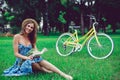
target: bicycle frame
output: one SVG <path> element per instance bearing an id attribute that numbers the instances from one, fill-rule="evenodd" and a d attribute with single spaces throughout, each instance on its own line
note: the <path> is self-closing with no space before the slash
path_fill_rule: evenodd
<path id="1" fill-rule="evenodd" d="M 94 25 L 97 23 L 93 23 L 93 27 L 83 36 L 79 38 L 78 35 L 77 30 L 75 30 L 75 32 L 71 35 L 74 39 L 74 41 L 70 41 L 73 39 L 70 37 L 66 40 L 64 44 L 68 46 L 74 47 L 72 46 L 76 47 L 78 45 L 82 46 L 80 47 L 82 48 L 90 38 L 94 35 L 99 46 L 100 46 L 100 43 L 99 42 L 96 34 L 97 34 L 96 30 Z"/>

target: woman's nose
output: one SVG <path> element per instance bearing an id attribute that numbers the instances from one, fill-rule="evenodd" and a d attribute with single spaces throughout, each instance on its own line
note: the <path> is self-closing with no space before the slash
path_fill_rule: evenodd
<path id="1" fill-rule="evenodd" d="M 31 30 L 32 28 L 31 27 L 27 28 Z"/>

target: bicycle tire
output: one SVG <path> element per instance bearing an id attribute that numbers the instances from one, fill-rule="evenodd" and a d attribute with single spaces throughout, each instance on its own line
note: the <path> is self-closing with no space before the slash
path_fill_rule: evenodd
<path id="1" fill-rule="evenodd" d="M 91 57 L 95 58 L 96 59 L 104 59 L 108 57 L 112 54 L 114 46 L 113 40 L 112 40 L 110 36 L 104 33 L 98 33 L 97 36 L 99 41 L 101 45 L 102 46 L 99 46 L 96 40 L 95 36 L 92 36 L 89 40 L 87 46 L 88 51 Z"/>
<path id="2" fill-rule="evenodd" d="M 61 56 L 67 56 L 71 54 L 73 52 L 74 48 L 73 46 L 68 46 L 64 44 L 67 38 L 70 37 L 73 42 L 74 39 L 71 35 L 73 34 L 69 33 L 63 33 L 63 34 L 59 36 L 56 43 L 56 47 L 57 53 Z"/>

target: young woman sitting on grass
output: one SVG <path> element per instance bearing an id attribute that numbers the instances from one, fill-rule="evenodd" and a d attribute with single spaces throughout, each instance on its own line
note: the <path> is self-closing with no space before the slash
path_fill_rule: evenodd
<path id="1" fill-rule="evenodd" d="M 37 70 L 37 72 L 42 71 L 50 73 L 54 72 L 60 75 L 68 80 L 72 80 L 73 79 L 72 76 L 71 76 L 67 74 L 66 74 L 57 68 L 57 67 L 45 60 L 40 56 L 35 56 L 31 55 L 27 56 L 27 55 L 31 49 L 35 49 L 33 50 L 37 51 L 36 42 L 37 30 L 38 24 L 34 19 L 28 18 L 29 19 L 25 19 L 22 23 L 22 28 L 20 33 L 15 35 L 14 38 L 13 42 L 14 52 L 15 57 L 16 55 L 16 60 L 13 66 L 5 70 L 3 75 L 6 76 L 18 76 L 25 75 L 36 72 Z M 41 54 L 42 54 L 46 51 L 48 50 L 44 48 L 40 53 Z"/>

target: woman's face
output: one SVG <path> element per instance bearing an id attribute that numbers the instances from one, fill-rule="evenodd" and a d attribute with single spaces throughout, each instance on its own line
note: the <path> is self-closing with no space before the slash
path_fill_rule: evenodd
<path id="1" fill-rule="evenodd" d="M 25 30 L 26 35 L 27 34 L 31 33 L 34 29 L 34 24 L 32 23 L 30 23 L 26 25 Z"/>

